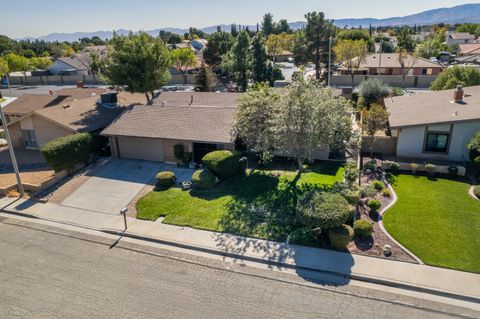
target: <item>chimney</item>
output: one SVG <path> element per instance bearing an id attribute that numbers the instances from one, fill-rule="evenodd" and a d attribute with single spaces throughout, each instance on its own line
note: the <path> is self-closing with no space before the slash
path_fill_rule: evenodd
<path id="1" fill-rule="evenodd" d="M 454 102 L 457 103 L 461 103 L 463 102 L 464 92 L 463 87 L 462 85 L 458 85 L 454 92 Z"/>

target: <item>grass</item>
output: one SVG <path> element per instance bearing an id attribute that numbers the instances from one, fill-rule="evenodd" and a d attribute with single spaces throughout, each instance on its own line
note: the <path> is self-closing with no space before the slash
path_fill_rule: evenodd
<path id="1" fill-rule="evenodd" d="M 165 216 L 164 223 L 217 231 L 223 231 L 238 234 L 248 235 L 262 238 L 283 239 L 290 231 L 289 225 L 294 217 L 290 208 L 295 204 L 297 195 L 304 189 L 311 187 L 327 187 L 338 181 L 342 180 L 343 172 L 343 164 L 339 163 L 328 162 L 311 167 L 299 176 L 295 171 L 275 170 L 259 170 L 251 171 L 245 176 L 234 177 L 221 183 L 211 190 L 199 190 L 183 191 L 177 188 L 172 188 L 165 191 L 153 191 L 141 198 L 137 203 L 137 218 L 147 220 L 155 220 L 161 216 Z M 267 213 L 257 207 L 265 207 L 274 212 Z M 258 208 L 252 210 L 253 205 Z"/>
<path id="2" fill-rule="evenodd" d="M 398 202 L 384 215 L 384 224 L 389 233 L 425 262 L 430 265 L 480 273 L 480 202 L 472 198 L 468 193 L 470 185 L 466 183 L 444 179 L 436 179 L 432 180 L 425 177 L 405 175 L 400 175 L 396 180 L 394 188 L 398 196 Z"/>

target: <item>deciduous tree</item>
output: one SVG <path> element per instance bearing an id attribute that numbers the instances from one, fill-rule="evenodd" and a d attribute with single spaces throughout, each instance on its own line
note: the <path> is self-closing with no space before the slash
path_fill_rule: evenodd
<path id="1" fill-rule="evenodd" d="M 367 109 L 362 110 L 362 128 L 365 133 L 372 138 L 372 144 L 374 144 L 376 132 L 381 130 L 385 130 L 387 125 L 389 115 L 385 107 L 379 104 L 374 103 Z M 373 147 L 371 150 L 371 156 L 373 159 Z"/>
<path id="2" fill-rule="evenodd" d="M 185 84 L 187 84 L 187 69 L 196 65 L 197 61 L 195 54 L 190 48 L 182 48 L 178 49 L 171 50 L 171 58 L 172 62 L 176 69 L 180 71 Z"/>
<path id="3" fill-rule="evenodd" d="M 363 40 L 341 40 L 335 45 L 334 50 L 337 61 L 341 63 L 348 71 L 351 77 L 352 85 L 352 91 L 355 87 L 354 76 L 356 71 L 360 68 L 361 64 L 365 61 L 366 56 L 368 52 L 367 43 Z"/>
<path id="4" fill-rule="evenodd" d="M 203 53 L 204 58 L 206 63 L 211 67 L 217 67 L 221 64 L 222 60 L 222 56 L 228 52 L 232 46 L 235 40 L 233 36 L 229 33 L 220 31 L 221 32 L 216 32 L 211 35 L 209 39 L 208 43 Z"/>
<path id="5" fill-rule="evenodd" d="M 430 89 L 435 91 L 451 89 L 455 88 L 459 85 L 466 86 L 473 86 L 480 85 L 480 70 L 474 68 L 453 66 L 452 68 L 448 68 L 441 73 L 440 74 L 431 85 Z"/>

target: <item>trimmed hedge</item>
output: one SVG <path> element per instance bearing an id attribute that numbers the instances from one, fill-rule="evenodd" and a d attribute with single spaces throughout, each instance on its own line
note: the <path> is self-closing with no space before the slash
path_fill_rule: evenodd
<path id="1" fill-rule="evenodd" d="M 171 187 L 175 184 L 175 175 L 173 172 L 169 171 L 164 171 L 157 173 L 156 178 L 157 181 L 156 186 L 158 189 L 165 190 Z"/>
<path id="2" fill-rule="evenodd" d="M 364 238 L 370 237 L 373 231 L 373 227 L 371 223 L 369 221 L 363 219 L 363 220 L 356 220 L 353 226 L 354 234 L 359 237 Z"/>
<path id="3" fill-rule="evenodd" d="M 202 189 L 209 189 L 214 187 L 216 183 L 216 177 L 214 174 L 207 170 L 197 170 L 192 176 L 192 181 L 195 188 Z"/>
<path id="4" fill-rule="evenodd" d="M 346 224 L 333 228 L 328 231 L 328 238 L 329 236 L 331 246 L 335 249 L 340 250 L 346 250 L 349 243 L 353 238 L 354 234 L 353 228 Z"/>
<path id="5" fill-rule="evenodd" d="M 202 160 L 203 164 L 213 173 L 221 179 L 226 179 L 240 174 L 240 163 L 241 153 L 234 151 L 223 150 L 221 151 L 217 151 L 211 152 L 205 155 Z"/>
<path id="6" fill-rule="evenodd" d="M 292 244 L 302 245 L 315 247 L 318 246 L 319 241 L 313 230 L 311 228 L 305 227 L 306 228 L 301 228 L 297 229 L 290 234 L 289 239 L 289 243 Z"/>
<path id="7" fill-rule="evenodd" d="M 79 133 L 65 136 L 55 139 L 45 144 L 41 147 L 41 152 L 50 166 L 57 172 L 67 169 L 68 170 L 72 169 L 76 164 L 83 163 L 87 164 L 92 150 L 92 136 L 88 133 Z"/>

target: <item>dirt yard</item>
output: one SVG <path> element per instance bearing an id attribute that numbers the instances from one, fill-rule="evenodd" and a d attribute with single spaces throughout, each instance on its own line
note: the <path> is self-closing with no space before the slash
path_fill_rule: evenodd
<path id="1" fill-rule="evenodd" d="M 37 185 L 47 181 L 54 177 L 54 170 L 38 170 L 40 171 L 21 172 L 20 174 L 22 182 L 24 183 Z M 15 173 L 2 173 L 0 176 L 0 188 L 4 188 L 11 185 L 16 183 L 16 177 Z"/>

